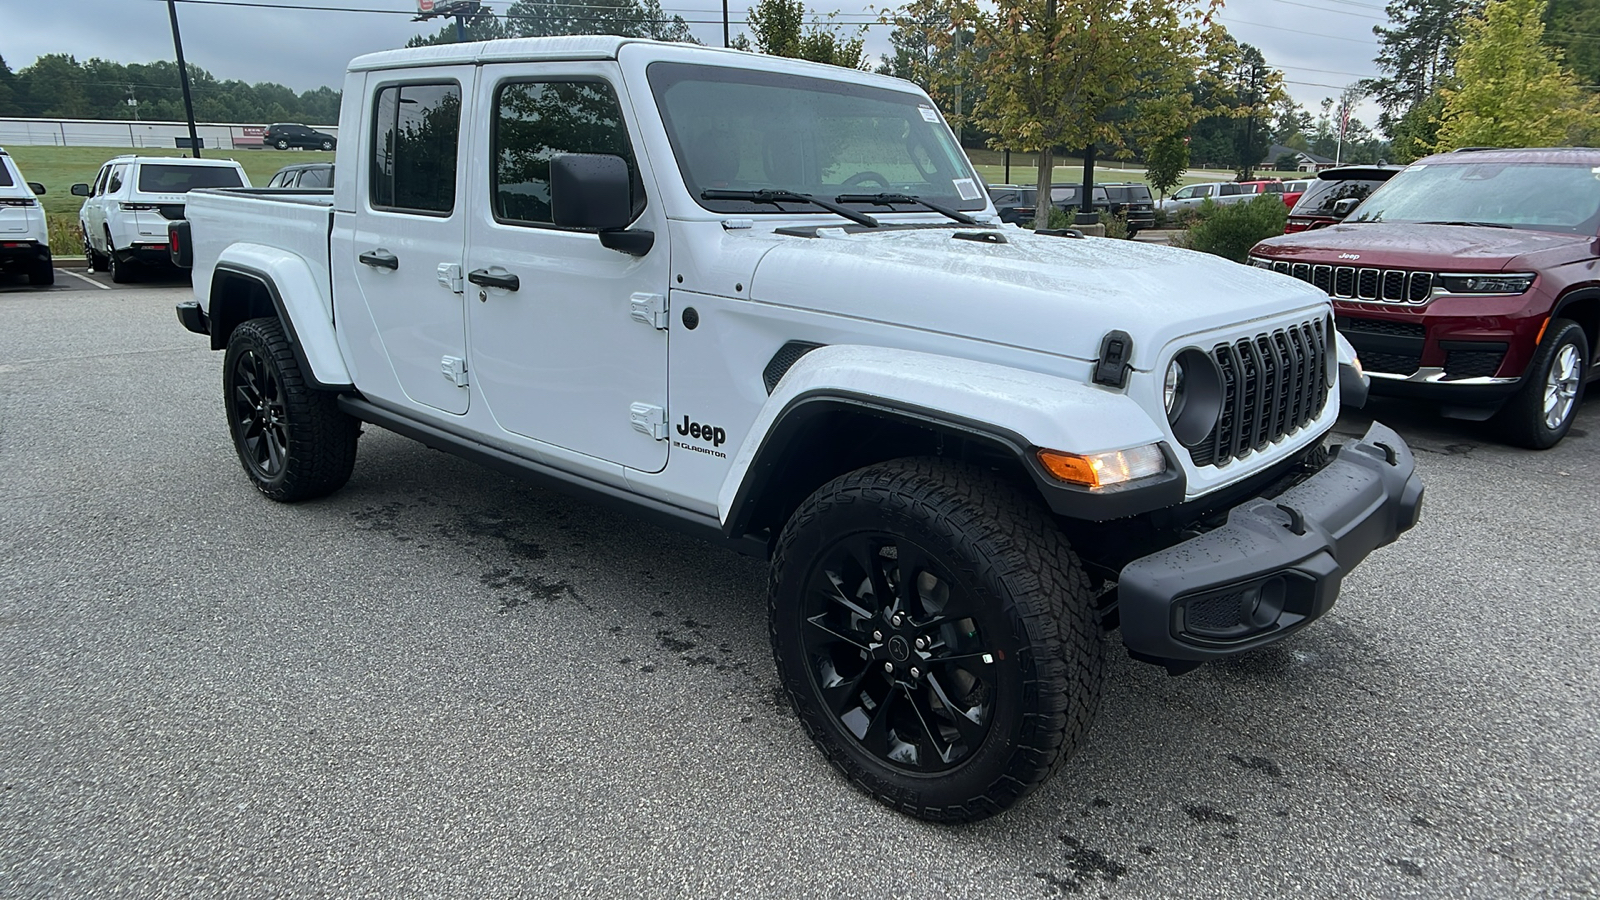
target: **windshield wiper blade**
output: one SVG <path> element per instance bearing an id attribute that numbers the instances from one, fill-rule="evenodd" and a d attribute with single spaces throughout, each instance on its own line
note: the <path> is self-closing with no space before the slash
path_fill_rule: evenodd
<path id="1" fill-rule="evenodd" d="M 813 204 L 866 227 L 879 227 L 879 222 L 874 217 L 842 206 L 837 203 L 809 195 L 786 190 L 763 189 L 752 191 L 722 190 L 703 190 L 700 197 L 705 200 L 743 200 L 761 203 L 781 204 L 785 202 Z"/>
<path id="2" fill-rule="evenodd" d="M 871 203 L 875 205 L 890 206 L 895 203 L 917 205 L 941 214 L 959 223 L 967 225 L 980 225 L 978 221 L 963 213 L 945 206 L 912 195 L 900 193 L 880 193 L 876 194 L 844 194 L 834 198 L 837 203 Z"/>
<path id="3" fill-rule="evenodd" d="M 1493 227 L 1507 229 L 1513 229 L 1512 225 L 1500 223 L 1475 221 L 1425 221 L 1417 224 L 1461 226 Z"/>

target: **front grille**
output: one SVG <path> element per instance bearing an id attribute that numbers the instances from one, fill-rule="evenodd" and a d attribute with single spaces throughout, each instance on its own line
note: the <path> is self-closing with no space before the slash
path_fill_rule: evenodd
<path id="1" fill-rule="evenodd" d="M 1310 283 L 1337 299 L 1357 300 L 1418 305 L 1424 304 L 1431 298 L 1436 276 L 1430 272 L 1369 268 L 1274 261 L 1270 264 L 1272 270 Z"/>
<path id="2" fill-rule="evenodd" d="M 1259 451 L 1306 426 L 1320 414 L 1328 399 L 1327 371 L 1332 339 L 1328 320 L 1314 320 L 1213 347 L 1212 356 L 1222 375 L 1224 393 L 1222 413 L 1209 434 L 1198 443 L 1187 448 L 1195 465 L 1223 465 L 1246 454 Z"/>
<path id="3" fill-rule="evenodd" d="M 1426 333 L 1423 325 L 1417 323 L 1399 322 L 1386 320 L 1341 316 L 1336 318 L 1336 325 L 1339 331 L 1347 333 L 1375 334 L 1411 338 L 1424 338 Z"/>
<path id="4" fill-rule="evenodd" d="M 1236 629 L 1247 622 L 1249 611 L 1246 607 L 1247 592 L 1242 589 L 1225 594 L 1192 601 L 1185 606 L 1185 631 L 1207 634 L 1227 633 Z"/>
<path id="5" fill-rule="evenodd" d="M 1474 351 L 1470 350 L 1448 350 L 1446 354 L 1445 374 L 1447 379 L 1495 376 L 1505 355 L 1505 350 Z"/>

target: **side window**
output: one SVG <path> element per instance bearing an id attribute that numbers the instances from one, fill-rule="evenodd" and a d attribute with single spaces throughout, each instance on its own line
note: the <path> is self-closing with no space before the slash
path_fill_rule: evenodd
<path id="1" fill-rule="evenodd" d="M 302 188 L 326 188 L 331 186 L 332 169 L 309 169 L 302 172 L 298 185 Z"/>
<path id="2" fill-rule="evenodd" d="M 1194 196 L 1199 197 L 1204 197 L 1213 196 L 1215 189 L 1215 185 L 1202 185 L 1196 187 Z"/>
<path id="3" fill-rule="evenodd" d="M 1218 186 L 1218 192 L 1219 196 L 1232 196 L 1241 193 L 1239 186 L 1235 184 L 1224 184 Z"/>
<path id="4" fill-rule="evenodd" d="M 116 193 L 122 188 L 127 169 L 127 165 L 120 165 L 112 168 L 106 190 L 107 193 Z"/>
<path id="5" fill-rule="evenodd" d="M 103 166 L 97 177 L 91 192 L 91 196 L 99 196 L 104 193 L 106 184 L 111 170 L 111 166 Z"/>
<path id="6" fill-rule="evenodd" d="M 461 100 L 458 84 L 393 85 L 379 90 L 376 98 L 370 173 L 370 202 L 372 207 L 446 215 L 454 209 Z"/>
<path id="7" fill-rule="evenodd" d="M 645 207 L 643 187 L 619 103 L 610 85 L 601 81 L 546 81 L 542 82 L 508 82 L 497 87 L 494 106 L 491 189 L 496 219 L 517 224 L 550 224 L 553 220 L 550 204 L 549 170 L 551 157 L 560 153 L 609 154 L 625 159 L 631 176 L 633 212 L 636 217 Z"/>

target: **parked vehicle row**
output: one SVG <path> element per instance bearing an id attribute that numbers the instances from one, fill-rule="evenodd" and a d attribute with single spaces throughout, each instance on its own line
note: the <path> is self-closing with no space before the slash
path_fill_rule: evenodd
<path id="1" fill-rule="evenodd" d="M 1340 329 L 1355 347 L 1372 382 L 1371 393 L 1433 401 L 1449 416 L 1495 420 L 1508 440 L 1534 449 L 1552 446 L 1568 432 L 1587 385 L 1600 371 L 1594 353 L 1600 345 L 1600 149 L 1466 150 L 1432 156 L 1402 168 L 1353 170 L 1371 177 L 1332 181 L 1331 204 L 1308 193 L 1300 205 L 1314 203 L 1344 223 L 1266 240 L 1253 249 L 1251 263 L 1310 283 L 1332 298 Z"/>
<path id="2" fill-rule="evenodd" d="M 1092 189 L 1091 209 L 1123 217 L 1126 221 L 1130 238 L 1141 230 L 1155 227 L 1154 201 L 1147 185 L 1135 182 L 1096 183 Z M 988 186 L 989 195 L 1003 222 L 1031 227 L 1036 212 L 1037 187 L 1032 186 L 1004 184 Z M 1069 215 L 1081 209 L 1082 184 L 1054 184 L 1051 189 L 1051 204 Z"/>
<path id="3" fill-rule="evenodd" d="M 54 280 L 54 268 L 45 213 L 37 198 L 47 192 L 41 183 L 25 181 L 12 158 L 4 149 L 0 147 L 0 272 L 26 274 L 30 284 L 39 286 L 50 285 Z"/>

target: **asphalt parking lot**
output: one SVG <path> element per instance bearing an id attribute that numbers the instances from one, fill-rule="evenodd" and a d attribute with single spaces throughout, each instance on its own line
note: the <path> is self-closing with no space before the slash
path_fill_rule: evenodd
<path id="1" fill-rule="evenodd" d="M 962 828 L 928 826 L 880 808 L 844 783 L 812 748 L 777 692 L 766 636 L 765 565 L 515 481 L 369 427 L 351 484 L 330 499 L 289 507 L 261 499 L 240 472 L 220 411 L 221 356 L 179 326 L 171 307 L 188 293 L 180 280 L 104 290 L 63 277 L 54 291 L 0 285 L 0 896 L 659 897 L 1563 898 L 1600 896 L 1600 627 L 1600 400 L 1590 400 L 1566 442 L 1542 454 L 1497 445 L 1484 426 L 1439 419 L 1421 405 L 1381 403 L 1340 423 L 1355 433 L 1374 415 L 1399 429 L 1416 450 L 1429 494 L 1422 525 L 1349 576 L 1338 606 L 1320 623 L 1272 649 L 1175 678 L 1113 651 L 1105 703 L 1084 747 L 1044 789 L 1001 818 Z"/>

